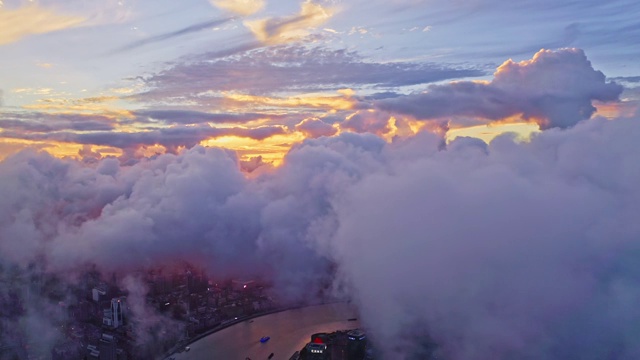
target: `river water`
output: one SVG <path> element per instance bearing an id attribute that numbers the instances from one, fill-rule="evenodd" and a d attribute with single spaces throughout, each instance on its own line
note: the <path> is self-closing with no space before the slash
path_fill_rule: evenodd
<path id="1" fill-rule="evenodd" d="M 347 321 L 358 316 L 355 307 L 345 303 L 336 303 L 312 306 L 275 313 L 242 322 L 212 334 L 189 345 L 190 351 L 172 355 L 177 360 L 244 360 L 247 356 L 254 360 L 268 359 L 269 354 L 274 353 L 272 360 L 288 360 L 294 352 L 299 350 L 310 341 L 310 335 L 314 333 L 359 328 L 359 321 Z M 264 344 L 259 341 L 262 336 L 270 336 L 270 340 Z"/>

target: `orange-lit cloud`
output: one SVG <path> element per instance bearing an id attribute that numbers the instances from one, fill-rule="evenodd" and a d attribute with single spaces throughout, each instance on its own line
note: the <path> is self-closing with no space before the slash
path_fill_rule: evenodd
<path id="1" fill-rule="evenodd" d="M 283 43 L 298 39 L 308 33 L 309 29 L 320 26 L 330 19 L 334 15 L 334 10 L 306 0 L 301 6 L 301 10 L 299 14 L 293 16 L 268 18 L 257 20 L 245 21 L 244 24 L 251 30 L 258 40 L 268 44 L 274 44 Z"/>
<path id="2" fill-rule="evenodd" d="M 30 5 L 13 10 L 0 8 L 0 45 L 7 44 L 18 41 L 24 37 L 31 35 L 48 33 L 81 25 L 86 19 L 77 16 L 63 15 L 47 9 L 42 8 L 37 5 Z"/>
<path id="3" fill-rule="evenodd" d="M 133 117 L 130 111 L 111 106 L 111 103 L 119 100 L 119 98 L 114 96 L 99 96 L 77 99 L 71 98 L 48 98 L 40 99 L 37 103 L 24 105 L 24 109 L 49 112 L 54 113 L 73 113 L 96 114 L 129 118 Z"/>
<path id="4" fill-rule="evenodd" d="M 293 144 L 298 143 L 304 140 L 305 136 L 299 132 L 276 135 L 262 140 L 257 140 L 245 137 L 231 136 L 225 136 L 203 141 L 201 144 L 205 146 L 211 146 L 222 147 L 233 150 L 237 152 L 241 160 L 248 161 L 253 157 L 261 156 L 263 161 L 279 165 Z"/>
<path id="5" fill-rule="evenodd" d="M 251 15 L 255 13 L 264 8 L 265 4 L 265 0 L 210 0 L 211 4 L 221 9 L 234 13 L 245 16 Z"/>
<path id="6" fill-rule="evenodd" d="M 638 102 L 634 101 L 622 101 L 618 103 L 613 103 L 595 102 L 594 106 L 595 106 L 597 110 L 596 114 L 610 119 L 621 117 L 630 117 L 636 113 L 640 108 Z"/>
<path id="7" fill-rule="evenodd" d="M 315 95 L 292 97 L 283 98 L 281 97 L 255 96 L 257 95 L 244 94 L 226 93 L 225 98 L 236 102 L 275 107 L 297 108 L 301 107 L 316 108 L 321 108 L 339 110 L 348 110 L 353 108 L 357 102 L 349 96 L 327 96 Z"/>
<path id="8" fill-rule="evenodd" d="M 447 141 L 451 141 L 458 137 L 472 137 L 480 139 L 487 143 L 491 142 L 496 137 L 503 134 L 508 133 L 516 134 L 517 138 L 521 140 L 526 140 L 530 138 L 532 134 L 540 132 L 539 127 L 534 123 L 524 123 L 515 123 L 495 124 L 474 126 L 454 129 L 449 130 L 446 135 Z"/>
<path id="9" fill-rule="evenodd" d="M 295 126 L 296 130 L 304 134 L 306 137 L 315 138 L 323 136 L 333 136 L 338 132 L 338 128 L 336 126 L 326 123 L 321 120 L 317 118 L 308 118 L 299 123 Z"/>
<path id="10" fill-rule="evenodd" d="M 81 150 L 86 145 L 54 141 L 35 141 L 19 139 L 14 139 L 0 138 L 0 160 L 12 155 L 24 149 L 32 149 L 45 150 L 52 155 L 62 158 L 68 157 L 75 158 L 81 157 Z M 117 156 L 121 155 L 122 151 L 114 148 L 100 148 L 99 151 L 101 157 L 106 156 Z"/>

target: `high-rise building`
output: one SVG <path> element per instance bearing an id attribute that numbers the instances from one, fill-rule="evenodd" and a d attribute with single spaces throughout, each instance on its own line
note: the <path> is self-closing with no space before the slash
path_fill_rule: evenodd
<path id="1" fill-rule="evenodd" d="M 112 298 L 111 302 L 112 327 L 117 328 L 123 325 L 124 321 L 124 297 L 119 298 Z"/>
<path id="2" fill-rule="evenodd" d="M 347 351 L 349 359 L 359 360 L 360 359 L 364 359 L 366 350 L 367 341 L 365 333 L 359 329 L 355 329 L 350 331 L 347 333 L 348 339 Z"/>
<path id="3" fill-rule="evenodd" d="M 308 343 L 305 347 L 305 352 L 306 354 L 305 359 L 312 360 L 325 360 L 329 359 L 329 352 L 326 344 L 316 343 Z"/>
<path id="4" fill-rule="evenodd" d="M 110 335 L 104 334 L 100 340 L 98 349 L 99 351 L 99 360 L 117 360 L 117 354 L 116 343 L 114 337 Z"/>
<path id="5" fill-rule="evenodd" d="M 107 294 L 107 289 L 106 285 L 102 284 L 101 284 L 92 289 L 92 297 L 93 301 L 98 302 Z"/>
<path id="6" fill-rule="evenodd" d="M 118 328 L 124 324 L 124 296 L 119 298 L 112 298 L 110 308 L 103 311 L 103 325 L 109 326 L 114 328 Z"/>

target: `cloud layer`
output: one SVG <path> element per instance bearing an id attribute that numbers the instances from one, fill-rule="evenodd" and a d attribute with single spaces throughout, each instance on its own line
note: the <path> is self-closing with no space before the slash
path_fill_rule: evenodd
<path id="1" fill-rule="evenodd" d="M 0 179 L 3 201 L 0 207 L 0 263 L 26 267 L 37 259 L 50 272 L 65 274 L 94 263 L 101 271 L 128 271 L 188 260 L 219 276 L 265 276 L 274 281 L 278 293 L 297 299 L 316 296 L 318 288 L 330 283 L 338 293 L 351 298 L 359 305 L 363 320 L 390 358 L 410 358 L 409 354 L 424 351 L 420 340 L 408 340 L 406 330 L 420 338 L 431 338 L 444 358 L 453 359 L 634 359 L 640 354 L 634 324 L 640 319 L 637 257 L 640 208 L 640 168 L 636 167 L 639 150 L 640 118 L 611 120 L 598 119 L 581 123 L 567 130 L 551 129 L 537 135 L 528 143 L 518 143 L 506 135 L 487 145 L 475 139 L 460 138 L 445 146 L 443 137 L 425 132 L 390 144 L 371 134 L 346 134 L 306 141 L 290 150 L 283 166 L 250 180 L 243 175 L 234 153 L 220 149 L 196 147 L 177 154 L 165 154 L 127 166 L 110 157 L 91 165 L 55 158 L 43 153 L 22 152 L 0 163 Z"/>
<path id="2" fill-rule="evenodd" d="M 281 45 L 273 47 L 254 49 L 231 55 L 221 55 L 217 52 L 207 53 L 189 61 L 181 62 L 144 80 L 151 90 L 136 97 L 143 101 L 159 101 L 179 98 L 204 104 L 220 92 L 230 91 L 263 95 L 287 91 L 307 91 L 336 90 L 351 86 L 397 87 L 422 84 L 457 78 L 482 76 L 485 72 L 477 69 L 431 63 L 405 62 L 378 62 L 366 61 L 356 52 L 340 49 L 294 45 Z"/>

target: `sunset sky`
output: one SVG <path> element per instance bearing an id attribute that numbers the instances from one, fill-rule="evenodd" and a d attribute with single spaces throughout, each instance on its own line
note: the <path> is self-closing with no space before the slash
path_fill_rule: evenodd
<path id="1" fill-rule="evenodd" d="M 346 300 L 358 307 L 360 321 L 387 359 L 409 359 L 432 339 L 450 360 L 573 359 L 640 360 L 640 7 L 639 0 L 84 0 L 0 0 L 0 311 L 0 342 L 12 338 L 45 354 L 66 338 L 74 320 L 71 308 L 87 284 L 78 285 L 88 271 L 127 292 L 136 344 L 160 352 L 171 338 L 150 336 L 149 329 L 169 335 L 178 328 L 148 302 L 144 271 L 194 266 L 215 279 L 264 279 L 272 295 L 286 305 Z M 42 290 L 40 278 L 57 288 Z"/>
<path id="2" fill-rule="evenodd" d="M 581 117 L 633 114 L 638 94 L 633 88 L 640 80 L 640 27 L 637 20 L 640 4 L 633 0 L 601 1 L 530 0 L 513 2 L 490 0 L 455 1 L 435 0 L 345 1 L 191 0 L 177 1 L 155 0 L 3 0 L 0 9 L 0 159 L 27 147 L 42 149 L 57 156 L 146 156 L 189 148 L 197 144 L 235 149 L 244 161 L 262 154 L 263 161 L 277 163 L 292 145 L 310 137 L 332 136 L 345 132 L 376 133 L 388 141 L 426 129 L 447 133 L 448 138 L 466 134 L 488 140 L 500 132 L 513 131 L 524 136 L 537 129 L 545 116 L 522 108 L 488 114 L 480 109 L 470 109 L 467 85 L 491 83 L 499 66 L 507 60 L 528 61 L 541 49 L 579 48 L 587 55 L 583 62 L 627 88 L 622 95 L 586 95 L 599 112 Z M 411 111 L 407 101 L 427 102 L 419 96 L 442 96 L 454 103 L 448 111 Z M 459 97 L 444 93 L 459 90 L 465 93 Z M 429 85 L 440 84 L 443 95 Z"/>

